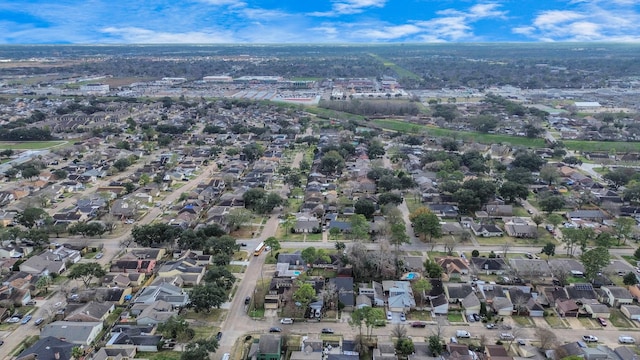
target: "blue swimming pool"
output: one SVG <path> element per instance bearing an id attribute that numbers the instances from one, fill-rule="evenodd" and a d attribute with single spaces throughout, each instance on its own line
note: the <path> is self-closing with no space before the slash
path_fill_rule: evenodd
<path id="1" fill-rule="evenodd" d="M 411 272 L 412 273 L 408 273 L 406 276 L 406 279 L 411 280 L 415 278 L 416 276 L 416 274 Z"/>
<path id="2" fill-rule="evenodd" d="M 295 276 L 298 276 L 302 273 L 299 271 L 295 271 L 293 272 Z"/>

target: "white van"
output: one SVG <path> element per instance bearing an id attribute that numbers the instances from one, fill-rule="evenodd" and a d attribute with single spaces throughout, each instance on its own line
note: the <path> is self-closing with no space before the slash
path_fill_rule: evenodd
<path id="1" fill-rule="evenodd" d="M 230 358 L 230 353 L 224 353 L 224 354 L 221 359 L 222 360 L 229 360 Z"/>
<path id="2" fill-rule="evenodd" d="M 621 344 L 633 344 L 635 343 L 635 339 L 634 338 L 629 336 L 623 336 L 625 335 L 621 336 L 620 335 L 619 339 L 618 339 Z"/>
<path id="3" fill-rule="evenodd" d="M 284 318 L 282 319 L 281 319 L 280 323 L 283 324 L 293 324 L 294 322 L 292 318 Z"/>
<path id="4" fill-rule="evenodd" d="M 464 330 L 457 330 L 456 333 L 456 337 L 461 338 L 470 338 L 470 333 L 468 331 Z"/>

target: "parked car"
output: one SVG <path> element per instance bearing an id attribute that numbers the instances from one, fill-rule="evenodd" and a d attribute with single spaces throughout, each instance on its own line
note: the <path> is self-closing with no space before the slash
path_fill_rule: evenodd
<path id="1" fill-rule="evenodd" d="M 278 327 L 271 327 L 269 330 L 270 333 L 278 333 L 282 332 L 282 329 Z"/>
<path id="2" fill-rule="evenodd" d="M 607 326 L 607 322 L 604 318 L 598 317 L 597 320 L 599 322 L 601 326 L 605 327 Z"/>
<path id="3" fill-rule="evenodd" d="M 469 332 L 465 330 L 457 330 L 456 333 L 456 337 L 461 338 L 470 338 L 471 336 Z"/>
<path id="4" fill-rule="evenodd" d="M 635 343 L 635 339 L 632 337 L 624 335 L 621 335 L 618 340 L 620 344 L 633 344 Z"/>
<path id="5" fill-rule="evenodd" d="M 400 316 L 400 320 L 402 321 L 406 321 L 406 315 L 403 313 L 401 313 Z"/>
<path id="6" fill-rule="evenodd" d="M 250 295 L 249 297 L 248 295 L 246 298 L 245 296 L 244 304 L 247 305 L 250 303 L 251 299 Z"/>
<path id="7" fill-rule="evenodd" d="M 240 242 L 240 246 L 245 247 L 247 246 L 247 243 L 242 242 L 241 244 Z"/>
<path id="8" fill-rule="evenodd" d="M 293 324 L 293 322 L 294 322 L 292 318 L 284 318 L 280 320 L 280 323 L 283 324 Z"/>
<path id="9" fill-rule="evenodd" d="M 392 318 L 392 313 L 391 311 L 387 311 L 386 317 L 388 321 L 392 320 L 393 316 Z"/>
<path id="10" fill-rule="evenodd" d="M 22 320 L 18 317 L 14 317 L 16 316 L 10 318 L 6 321 L 9 323 L 17 323 L 21 321 Z"/>
<path id="11" fill-rule="evenodd" d="M 102 252 L 100 252 L 95 255 L 95 259 L 100 259 L 104 256 Z"/>
<path id="12" fill-rule="evenodd" d="M 43 323 L 44 321 L 44 319 L 42 318 L 37 318 L 39 319 L 35 320 L 34 325 L 38 326 L 39 325 Z"/>
<path id="13" fill-rule="evenodd" d="M 333 334 L 334 332 L 334 330 L 330 328 L 323 328 L 321 331 L 322 334 Z"/>
<path id="14" fill-rule="evenodd" d="M 26 303 L 27 306 L 31 306 L 36 305 L 36 301 L 35 300 L 31 300 Z"/>
<path id="15" fill-rule="evenodd" d="M 488 323 L 487 325 L 486 323 L 486 328 L 489 329 L 493 329 L 497 326 L 496 325 L 495 323 Z"/>
<path id="16" fill-rule="evenodd" d="M 598 338 L 596 336 L 590 335 L 583 335 L 582 338 L 583 341 L 586 342 L 598 342 Z"/>
<path id="17" fill-rule="evenodd" d="M 216 335 L 216 340 L 219 341 L 221 340 L 223 334 L 221 333 L 223 332 L 218 332 Z"/>
<path id="18" fill-rule="evenodd" d="M 22 319 L 21 324 L 26 324 L 32 319 L 32 315 L 27 315 Z"/>
<path id="19" fill-rule="evenodd" d="M 509 341 L 514 340 L 514 336 L 512 334 L 508 333 L 501 333 L 500 336 L 500 340 L 502 340 Z"/>
<path id="20" fill-rule="evenodd" d="M 523 346 L 527 345 L 526 344 L 525 340 L 521 339 L 517 339 L 516 342 L 519 344 L 517 345 Z"/>
<path id="21" fill-rule="evenodd" d="M 476 322 L 479 322 L 481 320 L 479 314 L 474 314 L 476 313 L 472 314 L 473 317 Z"/>
<path id="22" fill-rule="evenodd" d="M 426 323 L 418 321 L 416 322 L 411 323 L 411 326 L 415 328 L 424 328 L 426 327 Z"/>

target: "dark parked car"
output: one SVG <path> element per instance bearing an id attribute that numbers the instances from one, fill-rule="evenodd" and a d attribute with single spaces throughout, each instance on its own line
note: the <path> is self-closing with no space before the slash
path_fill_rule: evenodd
<path id="1" fill-rule="evenodd" d="M 416 322 L 413 322 L 411 325 L 412 327 L 417 328 L 424 328 L 426 327 L 426 323 L 422 322 L 418 322 L 420 321 Z"/>
<path id="2" fill-rule="evenodd" d="M 479 315 L 474 313 L 475 314 L 472 314 L 475 321 L 478 322 L 480 321 L 480 317 Z"/>
<path id="3" fill-rule="evenodd" d="M 278 333 L 282 332 L 282 329 L 278 327 L 271 327 L 269 330 L 270 333 Z"/>
<path id="4" fill-rule="evenodd" d="M 240 246 L 245 247 L 247 246 L 247 243 L 242 242 L 241 244 L 240 242 Z"/>
<path id="5" fill-rule="evenodd" d="M 330 328 L 324 328 L 321 330 L 322 334 L 333 334 L 334 332 L 334 330 Z"/>
<path id="6" fill-rule="evenodd" d="M 244 301 L 244 304 L 247 305 L 250 303 L 251 299 L 251 297 L 247 296 Z"/>
<path id="7" fill-rule="evenodd" d="M 216 336 L 216 340 L 217 340 L 219 341 L 222 337 L 223 333 L 222 335 L 222 332 L 218 332 Z"/>

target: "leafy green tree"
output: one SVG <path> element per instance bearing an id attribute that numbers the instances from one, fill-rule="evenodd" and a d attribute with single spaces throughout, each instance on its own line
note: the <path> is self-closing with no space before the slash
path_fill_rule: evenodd
<path id="1" fill-rule="evenodd" d="M 498 120 L 494 116 L 490 115 L 480 115 L 470 120 L 471 126 L 479 132 L 483 133 L 487 133 L 495 129 L 498 124 Z"/>
<path id="2" fill-rule="evenodd" d="M 606 232 L 602 232 L 596 236 L 595 241 L 596 246 L 601 246 L 606 248 L 610 248 L 613 244 L 613 238 L 610 233 Z"/>
<path id="3" fill-rule="evenodd" d="M 547 222 L 555 227 L 556 227 L 563 222 L 563 218 L 560 215 L 556 214 L 548 214 L 546 218 Z"/>
<path id="4" fill-rule="evenodd" d="M 106 272 L 100 264 L 96 263 L 77 263 L 72 267 L 67 276 L 71 279 L 80 279 L 84 284 L 87 289 L 91 281 L 94 277 L 99 279 L 105 276 Z"/>
<path id="5" fill-rule="evenodd" d="M 544 217 L 541 215 L 537 214 L 533 216 L 532 215 L 531 220 L 536 224 L 536 228 L 537 227 L 544 222 Z"/>
<path id="6" fill-rule="evenodd" d="M 437 335 L 430 335 L 428 339 L 428 345 L 429 349 L 433 355 L 433 356 L 437 356 L 443 353 L 443 347 L 441 343 L 440 337 Z"/>
<path id="7" fill-rule="evenodd" d="M 375 159 L 384 155 L 386 151 L 385 151 L 384 147 L 381 142 L 377 140 L 373 140 L 368 144 L 367 153 L 368 157 L 371 159 Z"/>
<path id="8" fill-rule="evenodd" d="M 638 260 L 640 260 L 640 248 L 637 248 L 634 252 L 634 258 Z"/>
<path id="9" fill-rule="evenodd" d="M 268 237 L 264 242 L 265 245 L 271 247 L 271 256 L 275 256 L 275 252 L 281 249 L 281 245 L 277 238 L 273 237 Z"/>
<path id="10" fill-rule="evenodd" d="M 549 185 L 551 185 L 559 180 L 560 174 L 556 165 L 548 164 L 543 166 L 540 170 L 540 178 L 544 181 Z"/>
<path id="11" fill-rule="evenodd" d="M 235 276 L 224 266 L 211 266 L 205 274 L 203 279 L 206 284 L 213 284 L 219 287 L 229 290 L 232 288 L 236 280 Z"/>
<path id="12" fill-rule="evenodd" d="M 182 231 L 177 227 L 164 223 L 155 223 L 138 226 L 137 224 L 132 230 L 132 235 L 133 239 L 139 246 L 148 247 L 154 244 L 167 244 L 172 245 L 179 237 Z"/>
<path id="13" fill-rule="evenodd" d="M 637 285 L 639 283 L 638 278 L 633 272 L 629 272 L 623 276 L 623 284 L 629 286 Z"/>
<path id="14" fill-rule="evenodd" d="M 414 232 L 425 238 L 428 236 L 428 241 L 431 242 L 434 238 L 438 238 L 442 236 L 441 225 L 438 217 L 425 207 L 420 207 L 410 214 L 409 218 L 413 226 Z"/>
<path id="15" fill-rule="evenodd" d="M 336 250 L 340 251 L 344 251 L 346 248 L 346 244 L 342 242 L 336 242 L 334 246 Z"/>
<path id="16" fill-rule="evenodd" d="M 432 289 L 432 285 L 429 279 L 421 278 L 411 283 L 412 285 L 413 293 L 418 297 L 420 307 L 424 306 L 424 300 L 429 294 Z"/>
<path id="17" fill-rule="evenodd" d="M 320 163 L 319 169 L 321 173 L 328 174 L 337 174 L 341 172 L 345 165 L 345 161 L 343 156 L 335 150 L 331 150 L 322 156 Z"/>
<path id="18" fill-rule="evenodd" d="M 226 216 L 226 220 L 228 225 L 230 229 L 235 230 L 240 229 L 241 227 L 252 219 L 252 215 L 250 211 L 242 208 L 232 208 Z"/>
<path id="19" fill-rule="evenodd" d="M 561 210 L 565 205 L 565 199 L 561 196 L 556 195 L 552 195 L 544 198 L 539 201 L 539 204 L 542 210 L 543 210 L 549 214 L 555 211 Z"/>
<path id="20" fill-rule="evenodd" d="M 480 253 L 477 249 L 474 249 L 472 252 L 472 257 L 479 257 Z"/>
<path id="21" fill-rule="evenodd" d="M 39 176 L 40 174 L 40 170 L 32 166 L 31 166 L 24 168 L 22 171 L 22 177 L 26 179 L 31 179 Z"/>
<path id="22" fill-rule="evenodd" d="M 256 143 L 252 143 L 243 147 L 242 152 L 244 154 L 245 158 L 247 161 L 252 162 L 260 158 L 264 153 L 264 147 L 261 145 Z"/>
<path id="23" fill-rule="evenodd" d="M 190 304 L 186 305 L 197 313 L 202 312 L 210 313 L 212 307 L 220 308 L 221 305 L 226 301 L 227 297 L 224 289 L 218 286 L 214 283 L 195 285 L 189 295 Z"/>
<path id="24" fill-rule="evenodd" d="M 498 189 L 498 193 L 504 198 L 505 198 L 507 202 L 513 204 L 517 203 L 519 199 L 526 199 L 529 193 L 527 186 L 521 183 L 509 181 L 503 183 L 501 187 Z"/>
<path id="25" fill-rule="evenodd" d="M 623 200 L 628 201 L 633 204 L 640 204 L 640 181 L 634 181 L 636 180 L 632 181 L 628 184 L 623 192 Z"/>
<path id="26" fill-rule="evenodd" d="M 542 166 L 545 162 L 541 157 L 536 154 L 532 152 L 526 151 L 518 152 L 510 165 L 516 168 L 520 167 L 527 169 L 531 172 L 535 172 L 539 171 Z"/>
<path id="27" fill-rule="evenodd" d="M 436 262 L 429 259 L 427 259 L 424 264 L 425 272 L 425 276 L 426 274 L 429 278 L 436 279 L 440 279 L 443 273 L 443 270 L 441 266 L 436 263 Z"/>
<path id="28" fill-rule="evenodd" d="M 530 170 L 526 168 L 520 167 L 515 167 L 505 172 L 505 179 L 511 182 L 523 184 L 525 185 L 532 184 L 534 181 Z"/>
<path id="29" fill-rule="evenodd" d="M 329 233 L 330 237 L 334 239 L 335 240 L 340 235 L 341 231 L 340 229 L 336 227 L 333 227 L 329 229 Z M 340 243 L 343 244 L 344 246 L 344 243 Z"/>
<path id="30" fill-rule="evenodd" d="M 585 277 L 590 281 L 594 280 L 599 273 L 609 264 L 610 260 L 610 256 L 609 252 L 607 248 L 600 247 L 596 247 L 583 253 L 580 258 L 582 262 L 585 269 Z"/>
<path id="31" fill-rule="evenodd" d="M 179 316 L 173 316 L 163 323 L 158 324 L 157 331 L 158 333 L 163 335 L 163 337 L 170 339 L 176 339 L 176 341 L 187 342 L 194 338 L 196 332 L 191 328 L 189 327 L 189 323 L 183 318 Z"/>
<path id="32" fill-rule="evenodd" d="M 627 239 L 636 223 L 634 219 L 626 217 L 617 217 L 615 221 L 613 228 L 616 236 L 618 240 L 617 245 L 619 246 Z"/>
<path id="33" fill-rule="evenodd" d="M 401 338 L 397 340 L 396 345 L 396 349 L 399 354 L 404 355 L 411 355 L 415 350 L 414 344 L 411 338 Z"/>
<path id="34" fill-rule="evenodd" d="M 74 359 L 81 359 L 81 358 L 84 354 L 84 350 L 80 347 L 78 346 L 76 346 L 72 348 L 71 354 Z"/>
<path id="35" fill-rule="evenodd" d="M 296 303 L 300 303 L 300 309 L 306 310 L 307 307 L 316 297 L 315 289 L 308 283 L 302 283 L 298 288 L 293 294 L 292 298 Z"/>
<path id="36" fill-rule="evenodd" d="M 121 158 L 117 160 L 116 160 L 113 165 L 117 170 L 121 172 L 125 170 L 131 165 L 131 161 L 127 158 Z"/>
<path id="37" fill-rule="evenodd" d="M 351 227 L 349 235 L 353 240 L 358 240 L 367 239 L 370 228 L 369 222 L 367 220 L 364 215 L 359 214 L 351 215 L 350 222 Z"/>
<path id="38" fill-rule="evenodd" d="M 57 179 L 62 180 L 67 178 L 68 174 L 68 172 L 62 169 L 57 169 L 52 172 L 52 173 Z"/>
<path id="39" fill-rule="evenodd" d="M 25 209 L 20 213 L 16 215 L 15 219 L 17 223 L 26 227 L 31 228 L 44 222 L 49 216 L 46 211 L 40 208 L 29 207 Z"/>
<path id="40" fill-rule="evenodd" d="M 215 339 L 201 339 L 194 341 L 190 342 L 186 345 L 185 349 L 180 356 L 180 360 L 210 360 L 210 353 L 214 352 L 218 349 L 219 345 L 218 341 Z"/>
<path id="41" fill-rule="evenodd" d="M 552 255 L 553 257 L 555 254 L 555 249 L 556 247 L 554 243 L 549 242 L 545 244 L 545 245 L 540 252 L 548 256 L 548 260 Z"/>
<path id="42" fill-rule="evenodd" d="M 303 260 L 304 260 L 306 264 L 310 264 L 314 262 L 316 259 L 316 248 L 314 247 L 307 247 L 301 251 L 301 256 Z"/>
<path id="43" fill-rule="evenodd" d="M 385 193 L 379 195 L 378 200 L 378 204 L 383 205 L 389 204 L 398 205 L 402 203 L 402 198 L 400 195 L 393 193 L 389 192 L 385 192 Z"/>
<path id="44" fill-rule="evenodd" d="M 376 209 L 375 208 L 375 204 L 370 200 L 364 198 L 360 198 L 355 202 L 354 207 L 354 211 L 356 214 L 360 214 L 364 215 L 367 219 L 371 219 Z"/>

